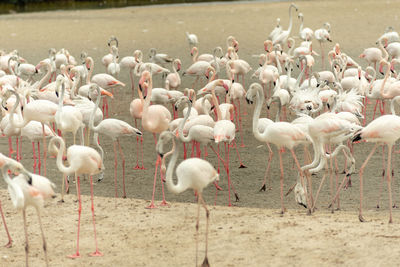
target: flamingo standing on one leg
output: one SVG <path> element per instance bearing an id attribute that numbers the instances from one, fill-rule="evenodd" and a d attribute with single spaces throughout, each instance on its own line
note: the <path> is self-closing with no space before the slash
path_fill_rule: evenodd
<path id="1" fill-rule="evenodd" d="M 139 82 L 139 89 L 142 90 L 146 85 L 147 89 L 147 93 L 146 100 L 140 95 L 143 106 L 142 117 L 142 121 L 141 119 L 143 129 L 150 132 L 154 135 L 168 129 L 171 119 L 171 115 L 168 109 L 161 105 L 150 105 L 151 96 L 152 92 L 152 79 L 151 75 L 149 71 L 143 71 L 142 75 Z M 161 163 L 161 158 L 157 155 L 154 178 L 152 198 L 151 204 L 146 208 L 155 208 L 154 202 L 155 188 L 157 176 L 157 171 L 158 167 Z M 162 200 L 161 205 L 167 205 L 164 194 L 164 186 L 162 182 L 163 202 Z"/>
<path id="2" fill-rule="evenodd" d="M 209 217 L 210 213 L 206 206 L 205 202 L 202 195 L 203 189 L 209 185 L 209 184 L 219 180 L 219 174 L 209 162 L 203 159 L 195 158 L 186 159 L 177 166 L 176 171 L 178 181 L 177 185 L 173 183 L 173 172 L 179 153 L 175 146 L 175 138 L 173 133 L 167 131 L 160 134 L 159 141 L 157 145 L 157 152 L 162 158 L 161 170 L 165 173 L 166 169 L 166 182 L 169 190 L 174 193 L 178 194 L 188 189 L 193 189 L 198 197 L 198 208 L 196 226 L 196 265 L 197 267 L 198 255 L 198 240 L 199 218 L 200 204 L 203 206 L 206 212 L 206 220 L 205 257 L 201 266 L 209 266 L 208 258 L 207 254 L 208 250 L 208 239 Z M 172 150 L 163 155 L 163 149 L 162 151 L 163 144 L 171 140 L 172 138 L 173 146 Z M 168 164 L 168 168 L 165 167 L 165 158 L 172 153 L 172 157 Z"/>
<path id="3" fill-rule="evenodd" d="M 95 149 L 86 146 L 74 145 L 68 147 L 66 154 L 69 165 L 67 168 L 62 162 L 62 158 L 66 151 L 64 140 L 60 137 L 56 136 L 51 139 L 48 150 L 57 151 L 57 158 L 56 162 L 58 169 L 66 175 L 75 174 L 75 178 L 77 185 L 77 192 L 79 204 L 78 213 L 77 249 L 76 253 L 67 257 L 73 258 L 80 258 L 79 247 L 80 223 L 82 206 L 81 199 L 79 174 L 86 174 L 90 175 L 91 199 L 91 205 L 95 244 L 96 248 L 95 252 L 89 254 L 92 256 L 102 256 L 103 254 L 99 251 L 97 241 L 94 210 L 93 193 L 93 182 L 92 175 L 97 174 L 103 171 L 104 167 L 102 159 L 99 153 Z M 56 143 L 59 143 L 60 149 L 56 149 Z"/>
<path id="4" fill-rule="evenodd" d="M 44 234 L 42 222 L 41 221 L 40 210 L 43 206 L 44 199 L 56 196 L 53 190 L 55 186 L 52 182 L 45 177 L 38 175 L 29 173 L 19 164 L 15 162 L 7 162 L 2 169 L 2 174 L 5 181 L 8 185 L 8 189 L 12 201 L 15 208 L 22 211 L 26 244 L 25 243 L 26 266 L 29 266 L 28 260 L 29 252 L 28 234 L 27 230 L 26 215 L 26 208 L 29 206 L 34 206 L 38 215 L 38 219 L 40 227 L 43 244 L 46 266 L 48 266 L 47 245 Z M 10 169 L 21 173 L 12 179 L 8 176 L 8 171 Z"/>

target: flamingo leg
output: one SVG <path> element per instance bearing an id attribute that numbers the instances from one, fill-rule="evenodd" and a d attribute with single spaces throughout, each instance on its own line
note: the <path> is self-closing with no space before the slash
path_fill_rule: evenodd
<path id="1" fill-rule="evenodd" d="M 203 198 L 201 193 L 200 192 L 199 197 L 201 202 L 204 209 L 205 209 L 206 213 L 206 223 L 205 246 L 205 257 L 203 261 L 202 266 L 210 266 L 208 260 L 208 241 L 209 223 L 210 211 L 209 211 Z"/>
<path id="2" fill-rule="evenodd" d="M 9 157 L 11 158 L 13 153 L 15 153 L 15 152 L 12 147 L 12 138 L 10 137 L 8 137 L 9 147 Z"/>
<path id="3" fill-rule="evenodd" d="M 390 214 L 389 223 L 391 223 L 393 222 L 392 217 L 392 200 L 391 183 L 391 166 L 392 148 L 392 144 L 388 144 L 388 151 L 387 168 L 387 172 L 386 170 L 387 176 L 388 191 L 389 197 L 389 206 Z"/>
<path id="4" fill-rule="evenodd" d="M 143 136 L 144 135 L 140 136 L 140 140 L 141 152 L 141 160 L 142 164 L 141 165 L 141 169 L 143 170 L 147 169 L 144 167 L 143 161 L 144 163 L 144 159 L 143 144 Z"/>
<path id="5" fill-rule="evenodd" d="M 195 255 L 195 266 L 198 266 L 198 245 L 199 239 L 198 241 L 199 231 L 199 226 L 200 208 L 200 197 L 201 193 L 198 193 L 197 204 L 197 215 L 195 228 L 196 228 L 195 240 L 196 246 L 195 244 L 196 250 Z"/>
<path id="6" fill-rule="evenodd" d="M 70 258 L 78 258 L 80 257 L 79 248 L 79 243 L 80 227 L 80 223 L 82 207 L 81 201 L 80 186 L 80 181 L 79 177 L 76 172 L 75 175 L 75 179 L 77 184 L 78 192 L 77 191 L 78 196 L 78 200 L 79 204 L 78 209 L 78 222 L 77 239 L 77 249 L 75 254 L 69 255 L 67 256 Z"/>
<path id="7" fill-rule="evenodd" d="M 150 205 L 145 208 L 150 209 L 156 208 L 156 206 L 154 204 L 154 200 L 155 190 L 157 174 L 158 168 L 158 164 L 159 166 L 161 159 L 160 161 L 160 157 L 158 154 L 157 157 L 155 169 L 154 178 L 153 187 L 152 200 Z"/>
<path id="8" fill-rule="evenodd" d="M 113 141 L 114 153 L 114 177 L 115 191 L 115 195 L 116 199 L 118 197 L 117 182 L 117 153 L 116 148 L 117 142 L 115 141 Z"/>
<path id="9" fill-rule="evenodd" d="M 44 176 L 46 176 L 46 165 L 47 151 L 47 147 L 45 134 L 45 130 L 44 123 L 42 123 L 42 127 L 43 139 L 43 158 L 44 172 Z"/>
<path id="10" fill-rule="evenodd" d="M 6 223 L 4 214 L 2 209 L 1 200 L 0 203 L 0 212 L 4 226 L 8 239 L 8 243 L 4 246 L 11 249 L 13 241 L 9 233 L 8 228 Z"/>
<path id="11" fill-rule="evenodd" d="M 163 176 L 163 174 L 161 170 L 161 158 L 160 161 L 160 176 L 162 188 L 162 197 L 163 199 L 161 203 L 160 202 L 160 206 L 168 206 L 170 205 L 166 202 L 165 198 L 165 194 L 164 185 L 165 180 Z"/>
<path id="12" fill-rule="evenodd" d="M 47 244 L 44 233 L 43 228 L 43 226 L 41 220 L 40 210 L 37 207 L 36 209 L 38 217 L 38 219 L 40 227 L 42 239 L 43 245 L 43 249 L 45 258 L 46 266 L 50 265 L 48 263 L 47 247 Z"/>
<path id="13" fill-rule="evenodd" d="M 359 171 L 360 185 L 360 201 L 359 214 L 359 218 L 360 222 L 364 222 L 365 220 L 362 215 L 362 209 L 363 191 L 363 173 L 366 166 L 368 162 L 374 153 L 376 149 L 379 146 L 376 143 L 368 156 L 362 165 Z"/>
<path id="14" fill-rule="evenodd" d="M 35 144 L 36 143 L 32 142 L 33 156 L 34 163 L 33 164 L 33 171 L 36 175 L 37 160 L 37 158 L 35 148 Z"/>
<path id="15" fill-rule="evenodd" d="M 282 153 L 281 149 L 278 149 L 280 165 L 281 174 L 280 175 L 280 188 L 281 206 L 281 214 L 283 215 L 285 211 L 285 209 L 283 199 L 283 183 L 284 175 L 283 166 L 282 157 Z"/>
<path id="16" fill-rule="evenodd" d="M 296 156 L 293 149 L 290 150 L 293 158 L 295 162 L 299 172 L 301 181 L 304 191 L 304 192 L 307 192 L 304 181 L 304 175 L 302 170 L 301 169 L 300 165 Z M 311 214 L 311 205 L 309 199 L 308 194 L 306 193 L 306 197 L 307 205 L 309 210 L 309 214 Z"/>
<path id="17" fill-rule="evenodd" d="M 26 262 L 26 266 L 28 267 L 29 265 L 28 261 L 29 255 L 29 248 L 28 235 L 26 219 L 26 214 L 25 207 L 22 212 L 23 217 L 24 231 L 26 244 L 25 245 L 25 250 Z"/>
<path id="18" fill-rule="evenodd" d="M 227 174 L 228 182 L 228 206 L 232 206 L 231 201 L 231 193 L 230 188 L 231 190 L 231 182 L 229 168 L 229 143 L 228 146 L 228 150 L 227 148 L 227 144 L 228 143 L 224 142 L 225 148 L 225 164 L 226 162 L 225 169 Z"/>
<path id="19" fill-rule="evenodd" d="M 94 208 L 93 191 L 93 179 L 91 174 L 90 176 L 90 180 L 91 198 L 91 206 L 92 216 L 94 232 L 95 245 L 96 249 L 95 252 L 88 254 L 91 256 L 103 256 L 103 254 L 99 251 L 98 246 L 96 231 L 95 218 Z"/>
<path id="20" fill-rule="evenodd" d="M 38 154 L 38 173 L 40 176 L 41 170 L 41 158 L 40 147 L 40 143 L 38 140 L 37 144 Z"/>
<path id="21" fill-rule="evenodd" d="M 272 161 L 273 153 L 273 152 L 268 142 L 267 145 L 267 146 L 269 150 L 269 154 L 267 166 L 264 176 L 264 180 L 263 181 L 262 186 L 259 191 L 266 191 L 266 184 L 267 176 L 269 179 L 269 184 L 268 189 L 270 190 L 272 189 L 271 184 L 271 178 L 268 176 L 271 162 Z"/>
<path id="22" fill-rule="evenodd" d="M 233 144 L 236 150 L 236 151 L 240 164 L 239 168 L 247 168 L 243 163 L 240 156 L 237 146 L 236 142 L 237 141 L 233 140 Z"/>
<path id="23" fill-rule="evenodd" d="M 379 189 L 379 193 L 378 200 L 376 207 L 379 208 L 380 208 L 380 201 L 382 193 L 383 185 L 385 177 L 385 171 L 386 173 L 385 166 L 385 159 L 384 148 L 386 147 L 382 146 L 382 175 L 381 175 L 382 177 Z"/>
<path id="24" fill-rule="evenodd" d="M 136 161 L 137 163 L 136 166 L 132 169 L 136 170 L 140 169 L 139 162 L 139 137 L 140 136 L 136 135 L 136 155 L 137 153 Z M 135 117 L 135 128 L 137 128 L 137 120 Z M 133 84 L 132 82 L 132 91 L 133 89 Z M 131 76 L 131 71 L 130 74 Z M 132 93 L 133 95 L 133 90 Z"/>
<path id="25" fill-rule="evenodd" d="M 238 123 L 239 125 L 239 129 L 241 138 L 241 142 L 240 147 L 245 147 L 243 140 L 243 132 L 242 121 L 241 114 L 240 99 L 237 100 L 238 104 L 238 109 L 239 123 Z"/>
<path id="26" fill-rule="evenodd" d="M 16 159 L 19 163 L 20 159 L 20 151 L 19 147 L 20 149 L 19 143 L 19 139 L 20 138 L 16 137 Z"/>
<path id="27" fill-rule="evenodd" d="M 119 139 L 117 139 L 118 146 L 121 159 L 122 159 L 122 164 L 121 162 L 122 166 L 123 186 L 123 198 L 126 198 L 125 180 L 125 159 L 122 149 L 120 145 Z"/>

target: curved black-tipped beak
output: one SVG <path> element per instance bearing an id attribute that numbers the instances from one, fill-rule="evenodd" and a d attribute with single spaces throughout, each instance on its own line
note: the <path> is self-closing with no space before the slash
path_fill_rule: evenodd
<path id="1" fill-rule="evenodd" d="M 191 99 L 189 99 L 190 103 L 193 103 L 193 100 Z"/>
<path id="2" fill-rule="evenodd" d="M 330 109 L 330 104 L 328 102 L 327 105 L 328 109 Z"/>
<path id="3" fill-rule="evenodd" d="M 139 88 L 142 93 L 143 91 L 142 86 L 139 82 Z"/>
<path id="4" fill-rule="evenodd" d="M 28 179 L 27 181 L 29 185 L 32 185 L 32 175 L 29 174 L 27 175 Z"/>
<path id="5" fill-rule="evenodd" d="M 307 110 L 311 111 L 312 109 L 312 107 L 311 106 L 307 106 Z"/>
<path id="6" fill-rule="evenodd" d="M 381 71 L 380 74 L 384 75 L 383 71 L 382 73 Z"/>
<path id="7" fill-rule="evenodd" d="M 321 84 L 319 83 L 317 83 L 317 87 L 320 87 Z"/>
<path id="8" fill-rule="evenodd" d="M 389 70 L 392 71 L 390 72 L 394 74 L 395 73 L 393 69 Z"/>
<path id="9" fill-rule="evenodd" d="M 285 67 L 285 71 L 288 71 L 287 67 Z"/>
<path id="10" fill-rule="evenodd" d="M 330 39 L 326 39 L 330 42 L 332 42 L 332 40 Z"/>
<path id="11" fill-rule="evenodd" d="M 158 152 L 158 154 L 160 157 L 162 159 L 164 155 L 163 153 Z"/>
<path id="12" fill-rule="evenodd" d="M 174 107 L 175 111 L 178 111 L 178 107 L 175 105 Z"/>
<path id="13" fill-rule="evenodd" d="M 57 91 L 55 91 L 56 96 L 59 97 L 59 95 Z"/>

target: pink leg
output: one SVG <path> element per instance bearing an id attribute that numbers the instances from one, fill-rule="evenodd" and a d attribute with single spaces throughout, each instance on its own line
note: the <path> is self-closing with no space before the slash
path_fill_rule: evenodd
<path id="1" fill-rule="evenodd" d="M 43 140 L 43 158 L 44 172 L 44 176 L 46 176 L 46 167 L 47 151 L 47 146 L 46 142 L 45 133 L 44 123 L 42 123 Z"/>
<path id="2" fill-rule="evenodd" d="M 115 195 L 116 199 L 118 197 L 117 182 L 117 156 L 116 145 L 117 145 L 116 141 L 113 141 L 114 145 L 114 177 L 115 191 Z"/>
<path id="3" fill-rule="evenodd" d="M 184 160 L 187 159 L 187 152 L 186 143 L 183 143 L 184 155 L 183 154 Z"/>
<path id="4" fill-rule="evenodd" d="M 247 168 L 243 163 L 240 156 L 236 143 L 235 139 L 234 141 L 233 139 L 233 144 L 236 150 L 238 158 L 240 162 L 240 164 L 239 168 Z"/>
<path id="5" fill-rule="evenodd" d="M 137 154 L 136 152 L 137 155 L 136 160 L 137 158 L 137 163 L 135 167 L 132 169 L 136 170 L 140 169 L 139 162 L 139 137 L 137 134 L 136 139 L 136 150 Z M 137 119 L 135 119 L 135 128 L 137 128 Z M 133 83 L 132 86 L 133 87 Z M 131 89 L 133 90 L 133 88 Z"/>
<path id="6" fill-rule="evenodd" d="M 272 160 L 273 154 L 273 152 L 268 142 L 267 145 L 267 146 L 269 150 L 269 154 L 267 166 L 264 177 L 264 180 L 261 189 L 258 191 L 266 191 L 266 180 L 269 172 L 270 166 Z M 270 190 L 272 189 L 271 184 L 271 177 L 269 177 L 269 184 L 268 189 Z"/>
<path id="7" fill-rule="evenodd" d="M 192 141 L 192 147 L 191 154 L 191 158 L 195 157 L 194 156 L 194 153 L 195 141 Z"/>
<path id="8" fill-rule="evenodd" d="M 141 152 L 141 160 L 142 164 L 141 165 L 141 169 L 143 170 L 147 169 L 144 167 L 143 161 L 144 163 L 144 159 L 143 144 L 143 134 L 140 138 Z"/>
<path id="9" fill-rule="evenodd" d="M 224 143 L 225 147 L 225 167 L 227 175 L 228 181 L 228 206 L 232 206 L 231 201 L 231 190 L 230 192 L 231 184 L 229 168 L 229 143 L 228 146 L 228 150 L 227 148 L 227 144 L 226 142 Z"/>
<path id="10" fill-rule="evenodd" d="M 387 172 L 386 170 L 387 176 L 387 180 L 389 199 L 389 208 L 390 214 L 389 223 L 391 223 L 393 222 L 392 217 L 392 206 L 393 208 L 392 201 L 391 182 L 391 164 L 392 144 L 388 144 L 388 151 L 387 168 Z"/>
<path id="11" fill-rule="evenodd" d="M 16 137 L 16 159 L 19 163 L 20 160 L 20 156 L 19 145 L 19 139 L 20 138 Z"/>
<path id="12" fill-rule="evenodd" d="M 241 137 L 241 143 L 240 147 L 245 147 L 243 140 L 243 134 L 242 121 L 241 114 L 240 99 L 237 100 L 238 104 L 238 108 L 239 122 L 239 129 Z"/>
<path id="13" fill-rule="evenodd" d="M 37 148 L 38 152 L 38 173 L 40 176 L 41 172 L 41 158 L 40 147 L 40 143 L 38 140 L 37 144 L 38 150 Z"/>
<path id="14" fill-rule="evenodd" d="M 160 202 L 160 206 L 168 206 L 170 205 L 166 202 L 165 198 L 165 194 L 164 185 L 165 180 L 163 176 L 163 174 L 161 170 L 161 158 L 160 161 L 160 176 L 162 188 L 162 197 L 163 199 L 161 203 Z"/>
<path id="15" fill-rule="evenodd" d="M 99 251 L 98 246 L 96 231 L 95 218 L 94 208 L 93 193 L 93 182 L 92 175 L 90 175 L 90 179 L 91 197 L 91 205 L 92 215 L 94 231 L 95 246 L 96 248 L 95 252 L 88 254 L 91 256 L 103 256 L 103 254 Z"/>
<path id="16" fill-rule="evenodd" d="M 378 144 L 375 144 L 375 145 L 366 159 L 362 165 L 359 171 L 360 185 L 360 201 L 359 214 L 359 218 L 360 222 L 365 222 L 365 220 L 362 215 L 362 210 L 363 192 L 363 173 L 366 166 L 368 162 L 374 153 L 376 149 L 378 146 Z"/>
<path id="17" fill-rule="evenodd" d="M 120 156 L 122 160 L 122 164 L 123 180 L 123 198 L 126 198 L 125 180 L 125 160 L 123 152 L 120 145 L 119 139 L 117 139 L 117 141 L 119 149 Z"/>
<path id="18" fill-rule="evenodd" d="M 280 165 L 281 174 L 280 177 L 280 188 L 281 206 L 281 214 L 284 214 L 285 210 L 283 199 L 283 181 L 284 177 L 283 166 L 282 157 L 282 153 L 281 149 L 278 149 Z"/>
<path id="19" fill-rule="evenodd" d="M 37 158 L 35 150 L 35 144 L 36 143 L 32 142 L 33 156 L 34 163 L 33 164 L 33 171 L 36 175 L 37 160 Z"/>
<path id="20" fill-rule="evenodd" d="M 154 200 L 155 190 L 157 174 L 158 166 L 161 162 L 160 157 L 161 156 L 157 155 L 156 165 L 155 167 L 154 180 L 153 187 L 152 200 L 150 205 L 145 208 L 150 209 L 156 208 L 156 206 L 154 204 Z"/>
<path id="21" fill-rule="evenodd" d="M 75 180 L 77 183 L 78 193 L 77 191 L 78 197 L 79 206 L 78 209 L 78 222 L 77 239 L 77 249 L 75 254 L 69 255 L 67 256 L 70 258 L 78 258 L 80 257 L 79 248 L 79 244 L 80 226 L 81 213 L 82 207 L 81 202 L 80 185 L 80 181 L 79 177 L 75 172 Z"/>
<path id="22" fill-rule="evenodd" d="M 6 223 L 4 214 L 2 209 L 1 200 L 0 203 L 0 211 L 2 219 L 6 233 L 8 237 L 8 243 L 4 246 L 8 248 L 12 247 L 12 243 L 13 241 L 9 233 L 8 228 Z"/>
<path id="23" fill-rule="evenodd" d="M 12 138 L 10 137 L 8 137 L 9 147 L 9 157 L 11 158 L 13 153 L 15 153 L 15 152 L 12 147 Z"/>

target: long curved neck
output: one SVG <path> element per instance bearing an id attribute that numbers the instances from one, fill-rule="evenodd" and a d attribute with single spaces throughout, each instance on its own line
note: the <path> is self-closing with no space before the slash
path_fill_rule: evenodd
<path id="1" fill-rule="evenodd" d="M 198 54 L 199 54 L 197 47 L 194 49 L 192 50 L 194 50 L 193 57 L 192 56 L 193 63 L 197 62 L 198 58 Z"/>
<path id="2" fill-rule="evenodd" d="M 208 115 L 209 113 L 209 112 L 206 107 L 205 105 L 205 101 L 209 99 L 205 96 L 201 99 L 201 104 L 203 111 L 204 114 Z"/>
<path id="3" fill-rule="evenodd" d="M 381 41 L 379 43 L 379 47 L 383 53 L 383 59 L 387 60 L 389 59 L 389 55 L 387 51 L 384 47 Z"/>
<path id="4" fill-rule="evenodd" d="M 173 153 L 171 158 L 168 164 L 168 167 L 166 173 L 166 182 L 169 190 L 173 193 L 178 194 L 186 190 L 187 188 L 182 186 L 178 179 L 178 183 L 176 184 L 173 183 L 173 172 L 178 158 L 179 152 L 180 151 L 176 149 L 176 145 L 174 137 L 173 140 L 173 144 L 171 152 Z M 165 163 L 165 159 L 167 155 L 165 155 L 163 159 L 163 166 Z"/>
<path id="5" fill-rule="evenodd" d="M 10 73 L 10 74 L 15 75 L 15 73 L 11 66 L 11 61 L 15 59 L 13 57 L 9 57 L 8 62 L 8 69 Z"/>
<path id="6" fill-rule="evenodd" d="M 60 122 L 61 120 L 61 111 L 63 107 L 63 103 L 65 91 L 65 87 L 63 82 L 56 81 L 56 91 L 60 92 L 60 85 L 61 87 L 61 94 L 59 96 L 58 111 L 57 109 L 56 116 L 56 121 Z"/>
<path id="7" fill-rule="evenodd" d="M 22 128 L 28 123 L 25 119 L 25 117 L 23 120 L 16 122 L 14 120 L 14 115 L 15 111 L 18 106 L 20 102 L 20 99 L 19 94 L 14 91 L 10 91 L 16 96 L 16 100 L 13 107 L 12 108 L 10 112 L 10 117 L 9 115 L 10 120 L 10 124 L 12 128 Z"/>
<path id="8" fill-rule="evenodd" d="M 80 82 L 81 76 L 80 77 L 80 72 L 76 71 L 75 74 L 74 78 L 75 78 L 71 89 L 70 90 L 70 98 L 73 99 L 71 100 L 76 99 L 76 92 L 78 88 L 78 86 Z"/>
<path id="9" fill-rule="evenodd" d="M 94 120 L 95 114 L 100 102 L 101 94 L 100 89 L 101 88 L 97 87 L 96 88 L 98 94 L 97 95 L 96 103 L 94 107 L 90 116 L 89 124 L 89 128 L 97 132 L 98 128 L 98 126 L 94 126 Z"/>
<path id="10" fill-rule="evenodd" d="M 215 93 L 215 84 L 211 90 L 211 92 L 213 100 L 217 114 L 217 121 L 221 120 L 222 119 L 222 115 L 219 104 L 218 100 Z"/>
<path id="11" fill-rule="evenodd" d="M 305 71 L 307 67 L 305 66 L 304 66 L 296 81 L 294 88 L 296 91 L 299 88 L 300 82 L 303 78 L 305 74 Z"/>
<path id="12" fill-rule="evenodd" d="M 371 67 L 367 67 L 366 71 L 368 74 L 368 70 L 371 70 L 373 74 L 372 75 L 373 78 L 370 81 L 368 86 L 368 90 L 366 91 L 366 95 L 368 98 L 372 98 L 373 96 L 371 92 L 370 91 L 376 78 L 376 73 L 375 69 L 374 69 Z"/>
<path id="13" fill-rule="evenodd" d="M 62 158 L 65 152 L 66 148 L 65 149 L 65 144 L 61 137 L 53 137 L 53 138 L 50 142 L 49 147 L 57 145 L 54 143 L 57 142 L 58 142 L 60 146 L 60 149 L 57 149 L 57 155 L 56 164 L 59 170 L 60 171 L 64 173 L 69 173 L 67 174 L 74 172 L 73 168 L 70 166 L 68 167 L 64 166 L 63 161 L 62 163 Z"/>
<path id="14" fill-rule="evenodd" d="M 385 76 L 380 89 L 380 93 L 383 98 L 390 98 L 390 93 L 385 93 L 384 91 L 384 87 L 388 78 L 389 78 L 390 74 L 390 63 L 387 62 L 385 63 L 387 67 L 385 72 Z"/>
<path id="15" fill-rule="evenodd" d="M 262 106 L 264 102 L 264 94 L 262 88 L 261 89 L 257 89 L 256 96 L 257 101 L 253 116 L 253 133 L 256 139 L 261 139 L 263 138 L 260 132 L 258 127 Z"/>
<path id="16" fill-rule="evenodd" d="M 150 75 L 149 79 L 149 83 L 147 89 L 147 93 L 143 108 L 143 111 L 147 110 L 150 105 L 151 98 L 152 94 L 152 76 Z"/>
<path id="17" fill-rule="evenodd" d="M 36 87 L 37 89 L 41 89 L 41 88 L 45 81 L 46 81 L 50 78 L 51 72 L 51 65 L 49 63 L 45 63 L 46 67 L 47 67 L 47 71 L 46 73 L 39 82 Z"/>
<path id="18" fill-rule="evenodd" d="M 304 19 L 302 15 L 300 18 L 301 22 L 299 30 L 300 33 L 300 35 L 303 29 Z"/>
<path id="19" fill-rule="evenodd" d="M 279 74 L 280 75 L 282 75 L 282 70 L 279 57 L 277 51 L 275 51 L 275 58 Z"/>
<path id="20" fill-rule="evenodd" d="M 287 31 L 290 33 L 292 28 L 292 8 L 293 8 L 295 7 L 291 5 L 289 9 L 289 26 Z"/>
<path id="21" fill-rule="evenodd" d="M 191 140 L 191 138 L 189 136 L 185 137 L 183 133 L 183 129 L 184 125 L 189 117 L 191 111 L 192 105 L 190 101 L 187 101 L 188 107 L 186 114 L 185 113 L 184 118 L 180 123 L 178 129 L 179 138 L 184 142 L 190 142 Z"/>

